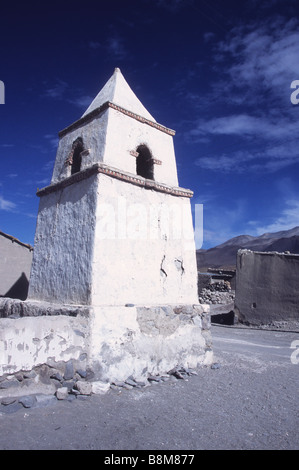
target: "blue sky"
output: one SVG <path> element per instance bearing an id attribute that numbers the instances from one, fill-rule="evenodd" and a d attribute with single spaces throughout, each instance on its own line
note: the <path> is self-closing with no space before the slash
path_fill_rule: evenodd
<path id="1" fill-rule="evenodd" d="M 80 117 L 113 72 L 118 66 L 134 92 L 158 122 L 177 131 L 174 140 L 180 186 L 192 189 L 195 193 L 191 204 L 204 204 L 204 248 L 209 248 L 240 234 L 258 235 L 291 228 L 299 224 L 299 106 L 291 103 L 291 82 L 299 79 L 299 5 L 297 0 L 232 1 L 228 0 L 180 0 L 96 1 L 74 2 L 62 0 L 58 2 L 7 2 L 1 5 L 0 56 L 0 79 L 5 85 L 5 104 L 0 104 L 0 230 L 33 245 L 39 199 L 35 194 L 37 189 L 49 185 L 56 153 L 59 131 Z"/>

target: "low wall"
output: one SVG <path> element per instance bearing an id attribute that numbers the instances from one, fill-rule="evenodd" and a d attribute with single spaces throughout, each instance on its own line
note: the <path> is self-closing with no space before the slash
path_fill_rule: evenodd
<path id="1" fill-rule="evenodd" d="M 236 314 L 241 322 L 256 325 L 281 325 L 285 322 L 296 324 L 299 320 L 299 291 L 298 287 L 299 277 L 299 255 L 273 252 L 255 252 L 248 250 L 239 250 L 237 256 L 235 307 Z"/>
<path id="2" fill-rule="evenodd" d="M 47 384 L 52 386 L 48 379 L 52 375 L 64 376 L 68 364 L 71 360 L 74 373 L 79 370 L 94 381 L 108 384 L 116 380 L 121 381 L 131 377 L 137 380 L 145 379 L 149 376 L 162 374 L 177 366 L 192 368 L 205 364 L 211 364 L 213 359 L 212 344 L 210 330 L 210 321 L 209 306 L 198 305 L 158 306 L 140 307 L 132 305 L 115 307 L 75 306 L 55 305 L 44 302 L 0 299 L 0 396 L 11 396 L 17 390 L 8 386 L 16 383 L 19 372 L 24 378 L 24 371 L 33 371 L 35 378 L 31 380 L 31 388 L 34 389 L 34 384 L 42 385 L 47 374 Z M 47 372 L 41 366 L 47 366 Z"/>

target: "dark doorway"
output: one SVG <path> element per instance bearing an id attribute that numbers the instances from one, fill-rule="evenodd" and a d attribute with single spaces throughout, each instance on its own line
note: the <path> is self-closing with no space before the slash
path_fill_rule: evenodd
<path id="1" fill-rule="evenodd" d="M 154 168 L 153 159 L 151 153 L 149 149 L 146 145 L 143 144 L 139 146 L 136 150 L 139 154 L 139 155 L 136 160 L 136 165 L 137 175 L 141 176 L 148 179 L 154 179 Z"/>

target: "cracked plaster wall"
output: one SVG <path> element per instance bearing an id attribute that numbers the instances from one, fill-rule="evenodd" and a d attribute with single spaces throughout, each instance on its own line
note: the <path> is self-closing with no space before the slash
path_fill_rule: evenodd
<path id="1" fill-rule="evenodd" d="M 182 307 L 182 312 L 177 308 L 170 306 L 156 307 L 94 307 L 90 320 L 93 334 L 90 338 L 90 361 L 100 380 L 124 380 L 131 375 L 135 378 L 142 380 L 149 374 L 163 374 L 179 364 L 191 368 L 211 363 L 213 358 L 209 315 L 203 306 L 190 307 L 191 313 L 183 313 L 186 307 Z"/>
<path id="2" fill-rule="evenodd" d="M 88 350 L 87 344 L 88 336 L 88 325 L 86 318 L 79 316 L 75 318 L 63 316 L 57 316 L 51 317 L 42 316 L 38 317 L 8 318 L 0 318 L 0 375 L 15 373 L 21 370 L 30 370 L 34 367 L 52 361 L 67 361 L 71 359 L 79 359 L 80 355 L 84 353 Z"/>
<path id="3" fill-rule="evenodd" d="M 99 177 L 94 256 L 93 260 L 92 305 L 124 305 L 131 303 L 138 305 L 176 304 L 181 303 L 192 304 L 198 303 L 197 292 L 197 271 L 190 199 L 181 197 L 177 197 L 140 187 L 110 178 L 100 173 Z"/>

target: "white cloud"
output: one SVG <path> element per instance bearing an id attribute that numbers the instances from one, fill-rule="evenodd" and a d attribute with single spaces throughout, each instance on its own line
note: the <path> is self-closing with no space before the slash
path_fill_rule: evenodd
<path id="1" fill-rule="evenodd" d="M 95 98 L 88 95 L 83 95 L 81 96 L 76 97 L 78 98 L 69 99 L 68 102 L 80 108 L 85 110 L 90 104 L 93 100 Z"/>
<path id="2" fill-rule="evenodd" d="M 125 58 L 128 54 L 126 49 L 125 48 L 123 39 L 122 39 L 118 33 L 113 33 L 107 40 L 106 44 L 106 48 L 110 55 L 111 54 L 115 58 L 121 60 Z"/>
<path id="3" fill-rule="evenodd" d="M 64 81 L 60 79 L 57 79 L 55 83 L 45 90 L 44 95 L 49 98 L 57 99 L 61 99 L 64 95 L 68 87 L 68 84 Z"/>
<path id="4" fill-rule="evenodd" d="M 274 119 L 270 116 L 263 116 L 259 117 L 243 113 L 244 114 L 236 114 L 228 115 L 207 120 L 202 120 L 198 121 L 197 126 L 189 132 L 189 135 L 197 136 L 201 136 L 209 134 L 222 135 L 236 135 L 244 137 L 249 136 L 267 138 L 279 138 L 294 137 L 298 126 L 298 124 L 283 118 L 279 119 Z"/>
<path id="5" fill-rule="evenodd" d="M 272 173 L 281 169 L 298 163 L 299 151 L 297 141 L 293 139 L 288 142 L 276 143 L 275 142 L 262 145 L 258 148 L 247 149 L 244 143 L 244 150 L 232 151 L 215 156 L 202 156 L 195 160 L 195 164 L 200 167 L 208 170 L 227 173 L 232 172 L 236 173 L 253 172 L 263 172 Z"/>
<path id="6" fill-rule="evenodd" d="M 240 198 L 239 199 L 231 203 L 229 207 L 223 206 L 220 202 L 210 204 L 210 201 L 204 203 L 203 210 L 203 226 L 204 230 L 203 237 L 203 247 L 205 248 L 215 246 L 235 236 L 240 235 L 240 222 L 247 211 L 247 200 Z"/>
<path id="7" fill-rule="evenodd" d="M 221 42 L 218 46 L 218 59 L 227 61 L 231 59 L 232 65 L 226 70 L 230 79 L 229 89 L 234 91 L 233 95 L 227 96 L 227 100 L 242 99 L 244 103 L 266 101 L 271 99 L 273 107 L 277 104 L 275 100 L 285 100 L 289 93 L 289 86 L 291 81 L 299 76 L 298 45 L 299 40 L 298 19 L 293 19 L 286 22 L 281 16 L 275 19 L 271 18 L 259 24 L 251 24 L 233 29 L 232 33 L 228 40 Z"/>
<path id="8" fill-rule="evenodd" d="M 298 109 L 290 104 L 291 86 L 292 80 L 299 78 L 298 44 L 299 40 L 298 19 L 286 21 L 281 17 L 269 17 L 266 21 L 242 26 L 233 29 L 228 38 L 217 45 L 214 57 L 217 71 L 220 65 L 222 72 L 221 82 L 217 79 L 211 86 L 212 90 L 207 99 L 201 101 L 210 113 L 215 112 L 212 118 L 195 120 L 191 128 L 184 134 L 187 142 L 200 143 L 203 150 L 205 144 L 220 136 L 224 137 L 221 154 L 209 155 L 198 156 L 194 163 L 202 168 L 216 171 L 233 172 L 256 171 L 275 172 L 298 162 L 299 150 L 297 142 L 298 128 Z M 234 149 L 226 148 L 226 143 L 229 137 L 233 138 Z M 195 105 L 200 105 L 199 97 L 195 97 Z"/>
<path id="9" fill-rule="evenodd" d="M 57 147 L 59 142 L 59 138 L 56 136 L 52 134 L 47 134 L 43 136 L 49 143 L 51 147 L 56 149 Z"/>
<path id="10" fill-rule="evenodd" d="M 285 207 L 277 217 L 277 218 L 267 225 L 261 225 L 257 222 L 253 221 L 250 222 L 250 225 L 255 226 L 255 234 L 260 235 L 266 233 L 274 233 L 279 231 L 288 230 L 294 227 L 299 226 L 299 199 L 292 199 L 285 202 Z"/>
<path id="11" fill-rule="evenodd" d="M 0 210 L 11 212 L 15 210 L 16 206 L 16 204 L 3 198 L 4 197 L 0 196 Z"/>

